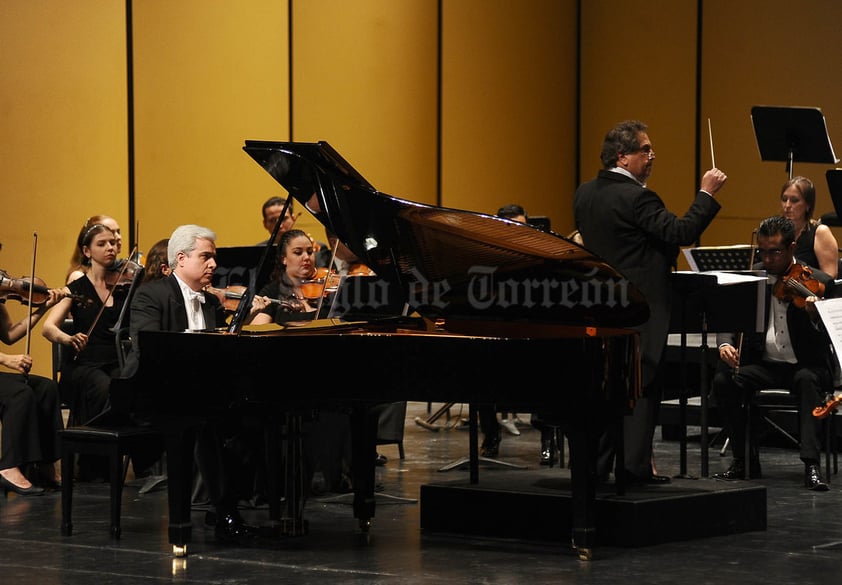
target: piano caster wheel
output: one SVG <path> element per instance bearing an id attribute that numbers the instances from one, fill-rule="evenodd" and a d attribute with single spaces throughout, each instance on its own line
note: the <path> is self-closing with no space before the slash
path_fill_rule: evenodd
<path id="1" fill-rule="evenodd" d="M 584 561 L 591 561 L 593 557 L 593 553 L 592 549 L 588 547 L 578 548 L 577 552 L 579 560 Z"/>
<path id="2" fill-rule="evenodd" d="M 179 558 L 183 558 L 187 556 L 187 544 L 183 545 L 173 545 L 172 549 L 175 557 Z"/>

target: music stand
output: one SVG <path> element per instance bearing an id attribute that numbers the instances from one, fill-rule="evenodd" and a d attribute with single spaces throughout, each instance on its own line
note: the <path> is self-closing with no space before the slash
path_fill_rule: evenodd
<path id="1" fill-rule="evenodd" d="M 682 250 L 691 268 L 695 272 L 722 271 L 739 271 L 750 270 L 753 263 L 753 247 L 749 245 L 737 245 L 733 246 L 707 247 L 686 248 Z"/>
<path id="2" fill-rule="evenodd" d="M 842 197 L 842 169 L 835 168 L 826 170 L 826 179 L 830 195 L 835 212 L 822 215 L 821 221 L 827 225 L 837 227 L 842 226 Z"/>
<path id="3" fill-rule="evenodd" d="M 679 302 L 674 303 L 670 331 L 681 333 L 679 410 L 680 420 L 680 477 L 687 477 L 687 444 L 686 429 L 687 389 L 686 376 L 687 332 L 701 332 L 700 355 L 700 417 L 701 477 L 708 477 L 708 372 L 707 333 L 739 331 L 762 331 L 765 314 L 765 289 L 759 284 L 765 284 L 765 277 L 755 273 L 729 276 L 726 271 L 704 273 L 674 272 L 672 280 L 673 290 Z M 706 255 L 703 251 L 699 255 L 703 260 Z M 745 307 L 750 307 L 755 310 L 747 311 Z"/>
<path id="4" fill-rule="evenodd" d="M 793 161 L 835 164 L 839 161 L 835 156 L 827 130 L 825 119 L 820 109 L 815 107 L 757 106 L 752 106 L 751 116 L 759 152 L 763 161 L 786 161 L 786 171 L 791 180 L 793 173 Z"/>

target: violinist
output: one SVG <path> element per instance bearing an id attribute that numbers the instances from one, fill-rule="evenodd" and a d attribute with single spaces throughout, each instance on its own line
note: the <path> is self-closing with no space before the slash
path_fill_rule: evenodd
<path id="1" fill-rule="evenodd" d="M 61 486 L 61 476 L 55 464 L 60 455 L 57 431 L 63 428 L 57 384 L 52 379 L 31 374 L 32 358 L 26 354 L 8 354 L 0 352 L 0 364 L 11 371 L 0 372 L 0 422 L 2 426 L 0 461 L 0 483 L 5 493 L 12 491 L 23 496 L 41 495 L 45 491 L 43 486 L 54 488 Z M 11 345 L 22 339 L 50 308 L 65 296 L 66 290 L 50 289 L 45 299 L 23 319 L 14 322 L 6 306 L 6 298 L 0 298 L 0 340 L 7 345 Z M 29 477 L 23 471 L 30 466 Z"/>
<path id="2" fill-rule="evenodd" d="M 318 299 L 306 298 L 304 285 L 316 275 L 314 243 L 303 230 L 293 229 L 282 234 L 278 247 L 278 260 L 270 280 L 258 294 L 258 298 L 263 298 L 267 307 L 253 318 L 252 324 L 281 323 L 310 320 L 318 306 Z M 272 304 L 270 299 L 277 299 L 290 302 L 298 309 L 290 313 L 289 304 Z"/>
<path id="3" fill-rule="evenodd" d="M 104 225 L 112 230 L 115 236 L 116 242 L 116 251 L 118 259 L 122 249 L 122 243 L 121 230 L 119 224 L 113 217 L 106 215 L 95 215 L 88 218 L 81 228 L 77 238 L 77 243 L 72 254 L 69 268 L 65 280 L 65 284 L 75 280 L 85 272 L 90 265 L 85 259 L 78 245 L 78 241 L 91 226 L 98 225 Z"/>
<path id="4" fill-rule="evenodd" d="M 62 299 L 52 310 L 44 321 L 42 333 L 49 341 L 67 346 L 72 349 L 75 357 L 63 365 L 61 372 L 61 389 L 66 401 L 70 404 L 70 424 L 85 424 L 104 411 L 108 403 L 111 379 L 120 372 L 114 329 L 128 292 L 128 286 L 117 285 L 118 272 L 113 270 L 118 255 L 118 237 L 111 228 L 103 224 L 93 224 L 80 234 L 77 243 L 85 270 L 66 286 L 72 293 L 90 299 L 91 303 L 77 303 L 69 298 Z M 69 333 L 62 328 L 67 318 L 72 318 L 72 329 Z"/>
<path id="5" fill-rule="evenodd" d="M 831 290 L 832 279 L 817 269 L 812 269 L 794 261 L 796 230 L 793 220 L 775 215 L 762 221 L 757 231 L 760 265 L 768 273 L 766 328 L 763 333 L 746 334 L 740 351 L 734 335 L 718 335 L 720 362 L 714 377 L 713 392 L 731 433 L 732 462 L 725 472 L 713 474 L 716 479 L 727 480 L 762 477 L 756 436 L 746 437 L 746 406 L 757 391 L 764 388 L 786 388 L 799 399 L 800 458 L 804 465 L 804 486 L 812 491 L 828 491 L 828 486 L 822 478 L 819 465 L 820 443 L 816 419 L 812 414 L 814 408 L 822 403 L 827 392 L 831 388 L 834 369 L 829 337 L 823 328 L 814 303 L 826 289 Z M 745 448 L 748 439 L 750 460 L 746 463 Z M 753 422 L 750 429 L 760 428 Z"/>

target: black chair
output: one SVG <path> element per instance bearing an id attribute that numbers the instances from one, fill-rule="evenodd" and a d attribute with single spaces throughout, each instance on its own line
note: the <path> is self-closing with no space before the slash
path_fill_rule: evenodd
<path id="1" fill-rule="evenodd" d="M 753 420 L 759 420 L 764 426 L 763 430 L 758 428 L 757 432 L 774 432 L 796 448 L 800 447 L 800 440 L 784 426 L 782 418 L 794 419 L 796 428 L 798 427 L 798 414 L 799 404 L 796 396 L 790 393 L 787 389 L 770 388 L 758 391 L 747 410 L 747 422 L 746 437 L 751 437 L 753 432 L 751 425 Z M 823 420 L 825 465 L 825 480 L 830 482 L 831 470 L 831 459 L 833 475 L 838 473 L 838 456 L 836 446 L 834 420 L 836 415 L 832 414 Z M 747 455 L 746 461 L 750 461 Z"/>

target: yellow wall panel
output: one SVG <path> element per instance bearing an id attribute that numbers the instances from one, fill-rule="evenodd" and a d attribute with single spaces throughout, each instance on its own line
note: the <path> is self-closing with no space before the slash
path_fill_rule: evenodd
<path id="1" fill-rule="evenodd" d="M 35 273 L 50 286 L 61 286 L 78 233 L 87 216 L 106 212 L 125 224 L 128 215 L 126 146 L 127 142 L 125 65 L 126 53 L 124 3 L 80 0 L 71 3 L 42 0 L 6 0 L 0 4 L 0 122 L 3 138 L 0 142 L 0 240 L 3 244 L 0 267 L 14 277 L 31 274 L 34 233 L 39 234 Z M 33 331 L 30 344 L 35 374 L 50 375 L 50 345 L 41 335 L 40 323 Z M 9 301 L 7 305 L 14 320 L 27 314 L 21 305 Z M 0 351 L 10 354 L 25 351 L 24 340 L 11 347 L 1 346 Z"/>
<path id="2" fill-rule="evenodd" d="M 619 9 L 616 0 L 591 0 L 582 4 L 581 144 L 580 177 L 582 182 L 592 179 L 601 167 L 600 150 L 606 132 L 618 122 L 629 119 L 639 119 L 649 124 L 649 135 L 657 156 L 649 183 L 673 212 L 684 213 L 698 187 L 700 177 L 695 168 L 696 146 L 695 134 L 696 118 L 696 1 L 655 0 L 635 5 L 633 14 Z"/>
<path id="3" fill-rule="evenodd" d="M 712 244 L 749 243 L 752 231 L 764 217 L 780 213 L 779 197 L 781 188 L 788 177 L 784 162 L 761 161 L 750 115 L 754 105 L 821 107 L 825 115 L 829 134 L 838 157 L 842 142 L 842 86 L 837 73 L 839 56 L 842 52 L 842 38 L 837 29 L 842 16 L 842 3 L 832 0 L 809 0 L 796 6 L 784 0 L 771 0 L 761 4 L 707 0 L 705 4 L 704 27 L 703 108 L 713 120 L 717 165 L 727 173 L 729 178 L 722 195 L 723 209 L 705 234 L 706 242 Z M 805 175 L 812 179 L 817 189 L 816 217 L 833 210 L 824 173 L 834 164 L 795 163 L 793 170 L 796 175 Z"/>
<path id="4" fill-rule="evenodd" d="M 217 231 L 219 246 L 249 245 L 266 238 L 259 211 L 264 200 L 273 195 L 285 195 L 285 191 L 241 150 L 246 139 L 288 140 L 288 32 L 287 3 L 274 0 L 182 0 L 178 1 L 148 0 L 134 3 L 134 43 L 137 186 L 137 216 L 142 248 L 146 249 L 182 223 L 199 223 Z"/>
<path id="5" fill-rule="evenodd" d="M 576 3 L 572 1 L 536 0 L 515 3 L 501 0 L 471 0 L 444 3 L 442 67 L 443 103 L 442 128 L 442 205 L 493 214 L 499 207 L 508 203 L 521 203 L 531 215 L 550 215 L 555 230 L 564 233 L 572 226 L 569 210 L 575 185 L 572 172 L 575 167 L 575 125 Z"/>
<path id="6" fill-rule="evenodd" d="M 437 5 L 427 0 L 363 0 L 352 2 L 341 0 L 310 0 L 293 2 L 293 132 L 295 140 L 304 142 L 327 141 L 379 190 L 391 195 L 425 203 L 436 203 L 437 97 Z"/>

